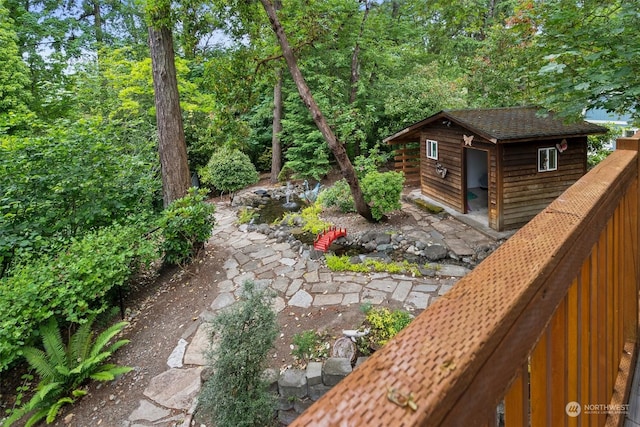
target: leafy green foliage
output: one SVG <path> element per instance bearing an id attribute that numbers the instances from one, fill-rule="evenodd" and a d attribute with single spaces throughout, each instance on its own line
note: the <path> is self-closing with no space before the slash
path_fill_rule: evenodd
<path id="1" fill-rule="evenodd" d="M 128 324 L 124 322 L 116 323 L 95 337 L 91 328 L 96 316 L 91 316 L 82 324 L 70 338 L 68 345 L 64 343 L 57 321 L 52 317 L 39 328 L 43 348 L 27 347 L 23 349 L 24 355 L 31 368 L 35 370 L 41 379 L 31 400 L 13 412 L 9 418 L 3 423 L 3 427 L 8 427 L 26 415 L 32 413 L 25 425 L 29 427 L 44 418 L 48 424 L 53 423 L 62 405 L 74 403 L 80 396 L 86 395 L 86 391 L 80 388 L 87 380 L 108 381 L 133 369 L 105 362 L 118 349 L 127 344 L 129 340 L 119 340 L 110 344 L 111 340 Z"/>
<path id="2" fill-rule="evenodd" d="M 325 176 L 330 169 L 329 156 L 329 149 L 322 135 L 310 118 L 309 114 L 300 101 L 297 93 L 293 92 L 285 103 L 285 109 L 290 105 L 288 114 L 282 120 L 283 131 L 281 137 L 281 144 L 286 147 L 285 157 L 286 161 L 283 167 L 293 171 L 292 179 L 311 179 L 318 181 Z"/>
<path id="3" fill-rule="evenodd" d="M 360 179 L 372 172 L 376 172 L 387 163 L 392 156 L 390 153 L 383 151 L 379 145 L 377 145 L 370 149 L 366 155 L 359 155 L 354 160 L 354 165 L 358 178 Z"/>
<path id="4" fill-rule="evenodd" d="M 127 283 L 140 266 L 157 258 L 156 244 L 145 237 L 146 227 L 134 226 L 122 226 L 116 224 L 88 234 L 54 255 L 26 259 L 12 270 L 10 275 L 0 279 L 0 371 L 4 371 L 22 356 L 24 346 L 30 344 L 38 327 L 52 317 L 78 323 L 89 314 L 102 312 L 109 303 L 110 293 Z"/>
<path id="5" fill-rule="evenodd" d="M 244 282 L 242 300 L 220 313 L 211 323 L 212 339 L 216 344 L 209 357 L 214 374 L 203 386 L 199 400 L 199 406 L 213 417 L 216 426 L 267 426 L 274 424 L 275 398 L 268 390 L 268 386 L 263 377 L 263 372 L 267 366 L 267 355 L 274 343 L 278 331 L 275 313 L 271 306 L 271 295 L 266 291 L 257 290 L 253 282 Z"/>
<path id="6" fill-rule="evenodd" d="M 213 153 L 206 167 L 200 170 L 201 182 L 212 186 L 219 191 L 231 193 L 255 183 L 259 181 L 259 175 L 255 167 L 247 155 L 238 150 L 227 147 L 223 147 Z"/>
<path id="7" fill-rule="evenodd" d="M 609 130 L 604 134 L 588 135 L 588 142 L 587 165 L 589 169 L 593 167 L 606 158 L 611 153 L 611 149 L 606 145 L 622 135 L 622 129 L 612 124 L 604 126 Z"/>
<path id="8" fill-rule="evenodd" d="M 291 354 L 304 365 L 310 361 L 318 360 L 329 356 L 330 343 L 328 341 L 328 337 L 326 333 L 322 333 L 314 330 L 307 330 L 297 334 L 292 337 L 292 343 L 294 347 Z"/>
<path id="9" fill-rule="evenodd" d="M 363 325 L 363 329 L 369 329 L 369 333 L 362 337 L 357 339 L 365 342 L 369 348 L 376 350 L 383 346 L 403 329 L 411 323 L 413 317 L 409 312 L 402 310 L 390 310 L 384 307 L 372 308 L 367 311 L 365 321 Z M 364 347 L 361 342 L 358 346 L 359 350 Z"/>
<path id="10" fill-rule="evenodd" d="M 578 118 L 585 108 L 602 108 L 610 112 L 622 113 L 630 111 L 636 120 L 640 117 L 640 77 L 636 71 L 640 66 L 640 34 L 636 30 L 640 5 L 638 0 L 615 0 L 607 2 L 573 2 L 553 1 L 541 3 L 530 13 L 544 30 L 539 35 L 537 43 L 540 49 L 539 55 L 543 56 L 533 77 L 541 91 L 541 101 L 544 106 L 572 118 Z"/>
<path id="11" fill-rule="evenodd" d="M 377 221 L 383 218 L 386 213 L 401 208 L 400 198 L 404 182 L 403 174 L 396 172 L 386 172 L 382 173 L 377 170 L 388 161 L 389 155 L 382 151 L 376 146 L 369 151 L 368 155 L 357 156 L 354 162 L 354 167 L 359 179 L 365 201 L 370 205 L 373 217 Z M 355 206 L 349 185 L 344 178 L 337 181 L 330 187 L 325 189 L 318 197 L 318 202 L 325 207 L 336 206 L 342 213 L 355 212 Z"/>
<path id="12" fill-rule="evenodd" d="M 322 204 L 325 207 L 330 207 L 335 206 L 343 213 L 355 212 L 355 206 L 349 185 L 344 178 L 335 182 L 331 187 L 327 188 L 320 193 L 318 197 L 318 203 Z"/>
<path id="13" fill-rule="evenodd" d="M 28 69 L 20 56 L 18 45 L 18 40 L 13 21 L 9 16 L 9 12 L 2 2 L 0 6 L 0 61 L 3 65 L 0 71 L 0 133 L 12 133 L 19 129 L 24 129 L 27 124 L 29 110 L 25 101 L 29 100 L 31 95 L 28 91 L 29 80 Z"/>
<path id="14" fill-rule="evenodd" d="M 299 211 L 301 212 L 286 212 L 282 219 L 281 218 L 280 223 L 291 226 L 297 223 L 302 223 L 302 231 L 316 234 L 332 226 L 332 224 L 319 218 L 319 215 L 322 211 L 322 204 L 316 202 Z"/>
<path id="15" fill-rule="evenodd" d="M 362 189 L 365 201 L 370 205 L 372 215 L 375 220 L 380 220 L 387 213 L 401 208 L 400 198 L 404 182 L 404 177 L 403 173 L 390 171 L 391 172 L 371 172 L 364 176 L 361 182 Z"/>
<path id="16" fill-rule="evenodd" d="M 120 126 L 116 123 L 103 122 L 100 118 L 71 122 L 61 121 L 58 126 L 48 128 L 44 136 L 36 137 L 0 136 L 0 180 L 3 184 L 0 188 L 0 275 L 11 263 L 18 249 L 29 251 L 53 251 L 69 242 L 70 238 L 79 236 L 97 227 L 109 225 L 115 221 L 152 210 L 160 188 L 155 166 L 156 160 L 152 144 L 134 129 Z"/>
<path id="17" fill-rule="evenodd" d="M 215 205 L 205 202 L 207 191 L 203 189 L 199 190 L 191 188 L 186 196 L 174 201 L 163 211 L 159 222 L 162 232 L 163 241 L 161 247 L 164 254 L 164 261 L 169 264 L 179 264 L 189 261 L 203 246 L 205 241 L 210 237 L 215 221 L 214 217 Z"/>

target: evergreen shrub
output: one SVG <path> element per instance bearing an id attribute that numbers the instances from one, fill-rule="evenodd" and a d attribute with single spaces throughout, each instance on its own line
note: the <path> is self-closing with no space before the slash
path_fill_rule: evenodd
<path id="1" fill-rule="evenodd" d="M 255 183 L 259 181 L 259 174 L 248 156 L 237 149 L 233 149 L 228 147 L 224 147 L 214 152 L 206 166 L 200 170 L 201 181 L 206 185 L 210 185 L 222 192 L 232 193 Z"/>
<path id="2" fill-rule="evenodd" d="M 212 417 L 215 425 L 222 427 L 232 426 L 261 427 L 275 424 L 276 396 L 269 391 L 263 373 L 267 366 L 267 356 L 275 341 L 278 331 L 276 315 L 271 306 L 272 295 L 266 290 L 258 290 L 253 282 L 249 281 L 244 283 L 242 300 L 222 312 L 211 323 L 212 339 L 216 344 L 208 356 L 214 374 L 203 386 L 199 399 L 200 410 Z"/>
<path id="3" fill-rule="evenodd" d="M 369 204 L 373 218 L 377 221 L 381 220 L 386 213 L 402 208 L 400 201 L 404 180 L 404 175 L 399 172 L 386 172 L 382 173 L 376 171 L 367 173 L 361 181 L 362 190 L 365 201 Z"/>

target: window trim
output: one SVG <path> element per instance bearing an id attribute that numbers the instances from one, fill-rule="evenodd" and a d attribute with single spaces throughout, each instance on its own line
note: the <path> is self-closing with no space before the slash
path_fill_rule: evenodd
<path id="1" fill-rule="evenodd" d="M 438 142 L 434 140 L 428 139 L 426 139 L 426 157 L 429 159 L 438 160 Z M 435 154 L 434 156 L 434 152 L 435 150 Z"/>
<path id="2" fill-rule="evenodd" d="M 537 162 L 538 168 L 538 172 L 543 172 L 556 171 L 558 168 L 558 151 L 556 147 L 544 147 L 538 149 L 538 157 Z M 551 158 L 550 153 L 553 153 L 553 166 L 549 166 L 551 162 L 548 160 Z M 542 155 L 546 155 L 546 158 L 543 159 Z"/>

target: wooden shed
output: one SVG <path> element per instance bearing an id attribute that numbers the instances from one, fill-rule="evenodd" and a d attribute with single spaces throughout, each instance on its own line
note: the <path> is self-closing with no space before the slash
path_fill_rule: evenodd
<path id="1" fill-rule="evenodd" d="M 404 129 L 384 140 L 395 147 L 396 169 L 404 172 L 408 182 L 420 185 L 422 194 L 459 212 L 486 219 L 486 225 L 499 231 L 517 228 L 525 224 L 587 172 L 587 135 L 606 132 L 606 128 L 586 122 L 566 123 L 552 113 L 544 113 L 533 107 L 444 110 Z"/>

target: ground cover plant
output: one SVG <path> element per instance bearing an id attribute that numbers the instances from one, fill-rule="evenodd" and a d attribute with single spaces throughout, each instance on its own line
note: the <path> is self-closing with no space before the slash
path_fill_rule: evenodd
<path id="1" fill-rule="evenodd" d="M 323 359 L 329 356 L 330 345 L 329 340 L 330 337 L 325 333 L 314 330 L 307 330 L 294 335 L 292 339 L 293 348 L 291 353 L 296 359 L 300 365 L 304 366 L 310 361 L 315 361 Z"/>
<path id="2" fill-rule="evenodd" d="M 333 271 L 348 271 L 368 273 L 369 272 L 386 272 L 400 274 L 409 274 L 416 277 L 422 276 L 419 265 L 405 260 L 401 262 L 391 261 L 389 262 L 377 259 L 367 258 L 359 262 L 352 262 L 352 257 L 345 255 L 326 254 L 325 256 L 327 267 Z M 437 270 L 439 266 L 437 265 L 423 264 L 424 269 L 433 269 Z"/>
<path id="3" fill-rule="evenodd" d="M 392 338 L 411 323 L 413 316 L 408 312 L 404 310 L 391 310 L 385 307 L 376 307 L 374 308 L 369 305 L 364 305 L 360 308 L 365 312 L 366 317 L 360 330 L 368 331 L 367 334 L 356 338 L 356 347 L 361 354 L 367 355 L 383 346 Z"/>
<path id="4" fill-rule="evenodd" d="M 91 316 L 78 326 L 76 332 L 69 338 L 68 345 L 64 342 L 58 323 L 53 317 L 39 328 L 43 348 L 27 347 L 23 349 L 24 356 L 32 369 L 36 372 L 40 379 L 33 396 L 29 401 L 12 411 L 8 419 L 3 423 L 3 427 L 8 427 L 27 416 L 25 427 L 34 425 L 44 418 L 48 424 L 53 423 L 62 405 L 71 404 L 88 392 L 81 387 L 90 379 L 100 381 L 112 381 L 116 376 L 129 372 L 132 368 L 105 362 L 115 351 L 130 342 L 126 340 L 117 340 L 111 344 L 111 340 L 118 335 L 128 322 L 119 322 L 109 327 L 94 338 L 93 327 L 95 316 Z"/>

